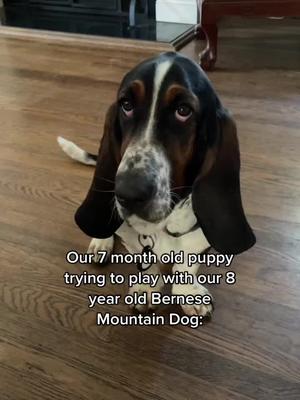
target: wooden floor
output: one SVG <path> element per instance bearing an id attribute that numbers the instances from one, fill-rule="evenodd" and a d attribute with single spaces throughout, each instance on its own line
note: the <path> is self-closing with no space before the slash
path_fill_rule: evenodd
<path id="1" fill-rule="evenodd" d="M 100 50 L 93 47 L 19 40 L 0 36 L 0 203 L 0 394 L 1 400 L 127 400 L 131 399 L 184 400 L 300 400 L 300 32 L 299 21 L 271 21 L 267 24 L 263 20 L 256 22 L 247 21 L 221 29 L 220 54 L 216 70 L 210 76 L 224 103 L 234 114 L 238 124 L 242 158 L 242 188 L 245 208 L 258 239 L 256 247 L 235 259 L 234 266 L 238 279 L 235 286 L 222 285 L 211 288 L 217 306 L 211 322 L 196 330 L 185 327 L 95 327 L 95 312 L 87 309 L 88 288 L 76 289 L 63 285 L 64 271 L 79 272 L 87 268 L 67 265 L 64 254 L 71 249 L 84 251 L 89 241 L 73 223 L 74 211 L 87 190 L 93 170 L 72 162 L 61 153 L 56 144 L 56 135 L 62 135 L 91 150 L 96 150 L 105 111 L 113 99 L 121 77 L 133 65 L 152 52 L 147 50 Z M 127 306 L 101 306 L 96 310 L 122 314 L 128 313 Z M 107 266 L 107 271 L 134 271 L 134 266 Z M 126 293 L 126 287 L 107 287 L 102 292 Z M 189 46 L 188 53 L 194 56 L 194 46 Z M 100 270 L 93 266 L 87 269 L 92 272 Z"/>

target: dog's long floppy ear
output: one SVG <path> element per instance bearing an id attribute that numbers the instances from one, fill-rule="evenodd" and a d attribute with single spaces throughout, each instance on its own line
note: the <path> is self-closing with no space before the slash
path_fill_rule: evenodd
<path id="1" fill-rule="evenodd" d="M 192 196 L 193 210 L 204 233 L 211 246 L 215 248 L 218 252 L 226 254 L 238 254 L 252 247 L 255 243 L 255 237 L 246 219 L 242 204 L 240 189 L 240 164 L 239 147 L 235 123 L 229 113 L 224 109 L 217 99 L 217 106 L 211 110 L 205 125 L 206 134 L 206 140 L 208 148 L 201 170 L 194 182 Z"/>
<path id="2" fill-rule="evenodd" d="M 92 237 L 99 238 L 107 238 L 113 235 L 116 230 L 118 229 L 122 222 L 114 208 L 114 185 L 115 177 L 120 160 L 120 128 L 117 116 L 117 104 L 113 104 L 107 112 L 104 127 L 104 133 L 100 145 L 98 155 L 96 168 L 90 189 L 84 201 L 75 214 L 75 221 L 83 232 Z"/>

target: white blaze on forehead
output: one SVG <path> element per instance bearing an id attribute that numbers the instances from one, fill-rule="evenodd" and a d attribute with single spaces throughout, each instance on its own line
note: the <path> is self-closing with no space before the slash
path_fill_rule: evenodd
<path id="1" fill-rule="evenodd" d="M 158 97 L 160 90 L 161 87 L 165 77 L 172 64 L 172 61 L 168 60 L 158 64 L 155 71 L 153 89 L 153 95 L 150 112 L 149 119 L 146 128 L 145 132 L 144 139 L 149 140 L 151 139 L 151 137 L 155 120 L 155 114 Z"/>

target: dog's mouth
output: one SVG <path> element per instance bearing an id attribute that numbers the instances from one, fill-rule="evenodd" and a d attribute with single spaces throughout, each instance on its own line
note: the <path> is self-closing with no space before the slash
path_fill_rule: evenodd
<path id="1" fill-rule="evenodd" d="M 123 207 L 121 203 L 116 198 L 116 208 L 119 215 L 123 220 L 127 221 L 134 216 L 144 221 L 149 223 L 158 224 L 170 215 L 174 206 L 174 203 L 165 201 L 166 202 L 151 201 L 143 207 L 138 207 L 133 210 L 130 210 L 125 207 Z"/>
<path id="2" fill-rule="evenodd" d="M 164 228 L 166 224 L 166 221 L 172 213 L 174 208 L 181 199 L 178 193 L 169 190 L 164 198 L 168 200 L 164 202 L 161 202 L 161 198 L 156 199 L 152 199 L 144 208 L 136 208 L 132 211 L 129 210 L 122 206 L 117 198 L 115 203 L 117 211 L 121 219 L 122 219 L 139 233 L 141 234 L 150 235 L 155 233 Z"/>

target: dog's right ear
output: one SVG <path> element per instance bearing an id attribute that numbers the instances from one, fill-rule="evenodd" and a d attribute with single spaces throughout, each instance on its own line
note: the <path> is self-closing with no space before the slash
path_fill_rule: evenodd
<path id="1" fill-rule="evenodd" d="M 212 143 L 206 154 L 206 158 L 200 172 L 193 185 L 192 202 L 194 211 L 200 225 L 209 243 L 219 252 L 225 254 L 238 254 L 252 247 L 255 243 L 255 237 L 252 230 L 247 221 L 243 208 L 240 189 L 240 160 L 239 147 L 235 123 L 230 115 L 220 104 L 214 112 L 215 120 L 211 115 L 209 121 L 213 123 L 207 125 L 209 132 L 213 134 L 215 143 L 211 142 Z"/>
<path id="2" fill-rule="evenodd" d="M 104 127 L 104 133 L 100 145 L 98 155 L 96 168 L 91 186 L 85 199 L 75 214 L 75 220 L 80 229 L 89 236 L 96 238 L 107 238 L 113 235 L 122 223 L 122 221 L 114 207 L 114 183 L 117 170 L 120 160 L 121 129 L 119 124 L 118 113 L 118 103 L 113 103 L 107 112 Z"/>

